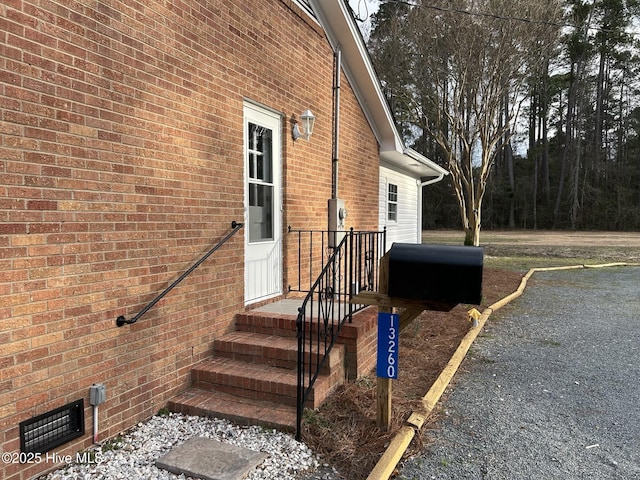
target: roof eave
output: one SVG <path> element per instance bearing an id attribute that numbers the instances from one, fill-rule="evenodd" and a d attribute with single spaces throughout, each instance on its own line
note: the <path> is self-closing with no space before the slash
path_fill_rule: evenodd
<path id="1" fill-rule="evenodd" d="M 308 0 L 334 49 L 340 48 L 343 61 L 343 70 L 355 94 L 379 145 L 381 162 L 387 163 L 415 177 L 436 176 L 444 175 L 448 172 L 417 152 L 406 148 L 395 125 L 391 111 L 385 98 L 362 36 L 344 0 Z"/>

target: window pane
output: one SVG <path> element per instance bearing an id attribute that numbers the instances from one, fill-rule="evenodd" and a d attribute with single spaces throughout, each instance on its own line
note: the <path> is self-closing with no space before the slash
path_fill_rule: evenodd
<path id="1" fill-rule="evenodd" d="M 256 174 L 256 155 L 253 153 L 248 153 L 248 160 L 249 178 L 250 178 L 254 179 Z"/>
<path id="2" fill-rule="evenodd" d="M 258 160 L 258 178 L 266 182 L 272 182 L 271 152 L 272 148 L 272 131 L 261 127 L 258 145 L 258 149 L 260 153 Z"/>
<path id="3" fill-rule="evenodd" d="M 273 186 L 251 183 L 249 185 L 249 240 L 253 242 L 273 239 Z"/>
<path id="4" fill-rule="evenodd" d="M 387 216 L 388 220 L 393 221 L 397 221 L 397 215 L 398 203 L 397 205 L 398 197 L 398 189 L 397 185 L 393 184 L 388 184 L 388 195 Z"/>
<path id="5" fill-rule="evenodd" d="M 397 204 L 390 203 L 388 206 L 388 220 L 395 221 L 397 220 Z"/>
<path id="6" fill-rule="evenodd" d="M 254 179 L 261 180 L 268 183 L 272 183 L 272 137 L 273 135 L 271 130 L 251 123 L 248 124 L 249 130 L 248 134 L 249 138 L 248 161 L 249 178 Z"/>
<path id="7" fill-rule="evenodd" d="M 397 185 L 391 184 L 389 184 L 388 189 L 388 200 L 393 202 L 397 202 Z"/>

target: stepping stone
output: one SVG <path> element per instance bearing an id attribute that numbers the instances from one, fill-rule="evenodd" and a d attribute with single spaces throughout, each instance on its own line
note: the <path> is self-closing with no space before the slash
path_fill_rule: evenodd
<path id="1" fill-rule="evenodd" d="M 199 437 L 193 437 L 171 450 L 162 457 L 156 460 L 156 466 L 174 473 L 207 480 L 240 480 L 250 471 L 267 458 L 267 454 L 232 445 L 226 444 L 209 438 Z"/>

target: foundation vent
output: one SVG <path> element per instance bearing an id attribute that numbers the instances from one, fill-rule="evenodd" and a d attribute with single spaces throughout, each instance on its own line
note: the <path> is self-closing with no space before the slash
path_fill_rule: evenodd
<path id="1" fill-rule="evenodd" d="M 64 406 L 20 423 L 20 444 L 22 452 L 44 453 L 84 434 L 84 401 L 81 399 Z"/>

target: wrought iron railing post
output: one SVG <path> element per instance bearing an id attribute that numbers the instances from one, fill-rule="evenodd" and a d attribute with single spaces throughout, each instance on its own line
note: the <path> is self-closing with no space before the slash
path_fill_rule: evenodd
<path id="1" fill-rule="evenodd" d="M 386 248 L 386 240 L 387 232 L 387 228 L 386 225 L 383 229 L 383 245 L 382 254 L 381 256 L 385 254 L 387 249 Z"/>
<path id="2" fill-rule="evenodd" d="M 354 229 L 350 227 L 349 235 L 349 253 L 348 257 L 349 261 L 349 266 L 347 278 L 348 284 L 348 294 L 347 298 L 348 308 L 348 319 L 349 323 L 352 323 L 353 307 L 351 300 L 356 293 L 356 282 L 354 278 L 354 244 L 353 240 L 354 236 Z"/>
<path id="3" fill-rule="evenodd" d="M 296 419 L 296 439 L 300 441 L 301 433 L 301 426 L 304 407 L 304 392 L 305 388 L 304 375 L 304 371 L 303 367 L 304 363 L 304 347 L 305 343 L 304 334 L 304 328 L 305 320 L 303 307 L 298 308 L 298 314 L 296 322 L 298 346 L 297 359 L 297 363 L 298 367 L 297 372 L 297 396 Z"/>
<path id="4" fill-rule="evenodd" d="M 329 232 L 295 231 L 290 228 L 288 232 L 298 234 L 298 254 L 300 266 L 304 260 L 308 262 L 309 290 L 302 289 L 301 272 L 303 267 L 299 267 L 298 291 L 303 291 L 307 294 L 299 309 L 296 324 L 298 340 L 298 354 L 296 426 L 296 438 L 300 440 L 304 406 L 315 382 L 345 322 L 351 322 L 353 314 L 367 306 L 355 305 L 349 301 L 361 290 L 372 290 L 376 288 L 377 260 L 384 252 L 386 241 L 385 232 L 357 232 L 350 228 L 335 248 L 328 248 Z M 319 274 L 314 268 L 318 259 L 313 258 L 317 254 L 321 262 Z M 317 234 L 320 234 L 320 252 L 318 252 Z M 308 250 L 309 257 L 305 258 Z"/>

